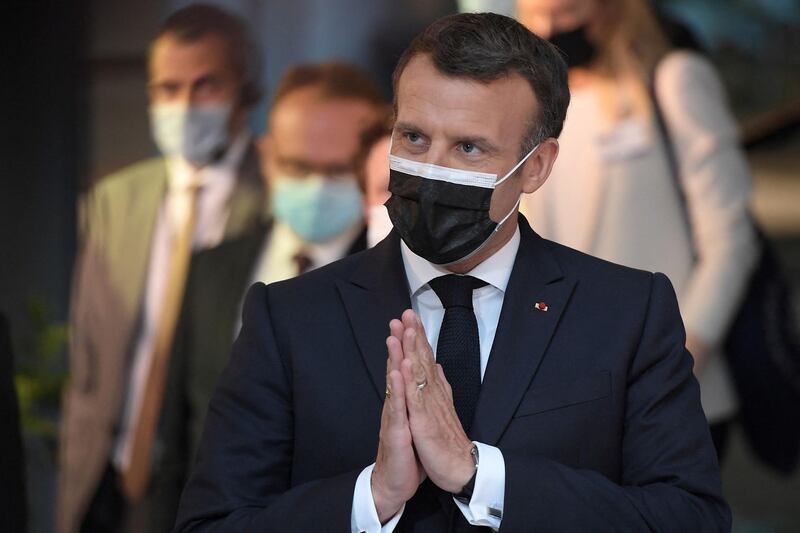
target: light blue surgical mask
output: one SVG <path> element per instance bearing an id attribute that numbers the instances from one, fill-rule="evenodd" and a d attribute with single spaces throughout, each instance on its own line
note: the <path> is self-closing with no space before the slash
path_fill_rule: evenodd
<path id="1" fill-rule="evenodd" d="M 229 103 L 198 106 L 168 103 L 151 105 L 150 110 L 151 133 L 156 144 L 164 156 L 179 156 L 197 166 L 204 166 L 220 156 L 230 142 L 228 128 L 233 106 Z"/>
<path id="2" fill-rule="evenodd" d="M 276 176 L 272 182 L 272 207 L 275 218 L 286 224 L 305 241 L 319 243 L 328 241 L 341 234 L 363 217 L 362 196 L 354 176 L 350 175 L 334 177 L 325 177 L 318 174 L 300 178 L 285 176 Z"/>

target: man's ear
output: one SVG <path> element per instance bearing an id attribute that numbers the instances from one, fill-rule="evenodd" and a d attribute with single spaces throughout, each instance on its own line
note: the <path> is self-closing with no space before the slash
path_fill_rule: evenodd
<path id="1" fill-rule="evenodd" d="M 530 157 L 523 167 L 523 175 L 522 192 L 529 194 L 534 192 L 540 188 L 546 181 L 549 176 L 558 154 L 559 150 L 559 146 L 558 141 L 554 138 L 548 138 L 541 142 L 537 149 Z"/>

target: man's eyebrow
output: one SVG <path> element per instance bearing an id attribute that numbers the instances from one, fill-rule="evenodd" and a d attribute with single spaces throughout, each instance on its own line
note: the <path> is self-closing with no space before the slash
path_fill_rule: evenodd
<path id="1" fill-rule="evenodd" d="M 394 130 L 402 130 L 409 131 L 422 132 L 422 129 L 418 126 L 408 122 L 396 122 L 394 126 Z"/>
<path id="2" fill-rule="evenodd" d="M 204 83 L 212 82 L 218 80 L 219 76 L 213 73 L 208 73 L 201 76 L 193 81 L 193 85 L 198 85 Z"/>
<path id="3" fill-rule="evenodd" d="M 147 85 L 148 89 L 159 88 L 169 86 L 174 86 L 178 84 L 176 81 L 168 79 L 157 79 L 149 81 Z"/>
<path id="4" fill-rule="evenodd" d="M 292 156 L 284 156 L 278 155 L 277 158 L 282 165 L 289 166 L 305 168 L 310 167 L 308 162 L 300 158 Z"/>

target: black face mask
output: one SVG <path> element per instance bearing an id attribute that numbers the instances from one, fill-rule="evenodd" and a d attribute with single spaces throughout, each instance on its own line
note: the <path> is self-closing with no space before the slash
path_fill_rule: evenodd
<path id="1" fill-rule="evenodd" d="M 393 194 L 385 204 L 394 228 L 412 252 L 434 264 L 442 266 L 462 261 L 477 253 L 514 212 L 520 200 L 499 223 L 490 219 L 489 212 L 494 187 L 511 177 L 536 149 L 535 147 L 499 181 L 494 174 L 473 173 L 406 160 L 391 155 L 389 191 Z"/>
<path id="2" fill-rule="evenodd" d="M 590 64 L 596 58 L 597 52 L 597 47 L 587 38 L 587 26 L 583 25 L 573 30 L 553 34 L 548 40 L 566 55 L 565 59 L 569 68 L 583 66 Z"/>
<path id="3" fill-rule="evenodd" d="M 427 179 L 390 169 L 389 189 L 392 195 L 385 204 L 394 228 L 409 248 L 416 254 L 437 265 L 451 264 L 465 258 L 479 249 L 491 236 L 499 224 L 489 219 L 489 209 L 493 190 Z"/>

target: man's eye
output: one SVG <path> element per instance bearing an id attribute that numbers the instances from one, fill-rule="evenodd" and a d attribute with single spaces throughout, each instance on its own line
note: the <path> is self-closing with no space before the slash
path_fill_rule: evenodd
<path id="1" fill-rule="evenodd" d="M 463 152 L 468 154 L 473 153 L 474 153 L 479 150 L 478 149 L 474 144 L 470 143 L 462 143 L 462 148 Z"/>
<path id="2" fill-rule="evenodd" d="M 406 137 L 410 142 L 415 144 L 422 140 L 422 138 L 420 134 L 413 132 L 408 132 L 407 134 L 406 132 Z"/>
<path id="3" fill-rule="evenodd" d="M 206 78 L 198 82 L 197 87 L 198 90 L 202 90 L 208 93 L 215 93 L 219 91 L 222 85 L 218 79 L 212 78 Z"/>
<path id="4" fill-rule="evenodd" d="M 176 84 L 162 84 L 154 87 L 153 90 L 154 94 L 159 95 L 157 96 L 168 98 L 173 97 L 179 93 L 180 87 Z"/>

